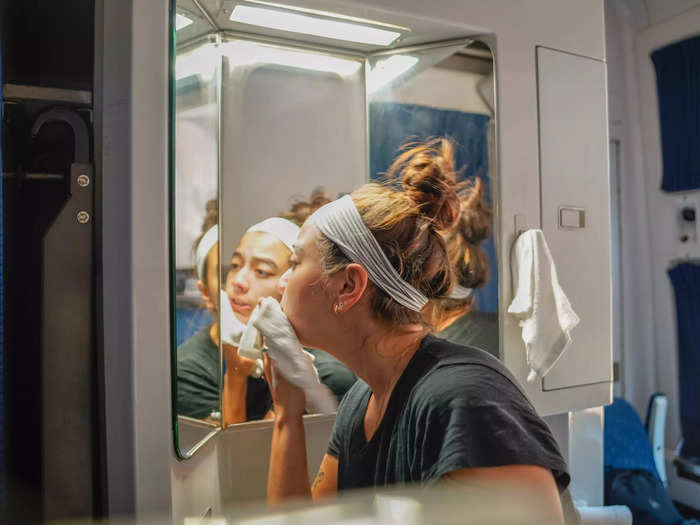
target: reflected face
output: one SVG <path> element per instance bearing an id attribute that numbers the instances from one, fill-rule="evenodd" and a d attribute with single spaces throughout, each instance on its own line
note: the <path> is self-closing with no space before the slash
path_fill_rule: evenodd
<path id="1" fill-rule="evenodd" d="M 302 345 L 321 349 L 324 327 L 332 326 L 332 322 L 326 322 L 331 312 L 332 302 L 326 291 L 326 287 L 322 272 L 322 266 L 321 253 L 316 242 L 318 231 L 314 225 L 307 221 L 301 229 L 298 238 L 294 245 L 295 249 L 290 261 L 290 267 L 280 280 L 280 286 L 283 292 L 281 303 L 282 308 L 294 329 Z"/>
<path id="2" fill-rule="evenodd" d="M 278 239 L 274 236 L 263 232 L 249 232 L 244 235 L 232 257 L 231 264 L 225 280 L 225 289 L 236 317 L 242 322 L 246 323 L 253 310 L 261 298 L 270 296 L 279 300 L 280 296 L 279 284 L 280 278 L 289 266 L 290 253 L 287 247 Z"/>
<path id="3" fill-rule="evenodd" d="M 218 311 L 219 300 L 218 285 L 218 243 L 215 243 L 207 255 L 205 266 L 205 281 L 198 281 L 198 287 L 204 300 L 205 306 L 208 310 Z"/>

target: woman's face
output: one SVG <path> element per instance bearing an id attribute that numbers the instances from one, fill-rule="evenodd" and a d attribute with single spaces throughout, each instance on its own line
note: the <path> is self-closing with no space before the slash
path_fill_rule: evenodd
<path id="1" fill-rule="evenodd" d="M 218 265 L 218 242 L 210 250 L 206 257 L 205 270 L 205 281 L 199 281 L 198 286 L 203 298 L 206 308 L 213 311 L 218 311 L 219 300 Z"/>
<path id="2" fill-rule="evenodd" d="M 317 229 L 313 224 L 307 221 L 301 229 L 298 238 L 294 245 L 295 249 L 291 259 L 289 268 L 279 281 L 282 294 L 281 306 L 295 331 L 302 345 L 317 348 L 323 348 L 324 332 L 330 329 L 333 324 L 329 318 L 332 310 L 332 301 L 326 292 L 326 288 L 322 275 L 321 254 L 316 242 Z"/>
<path id="3" fill-rule="evenodd" d="M 234 313 L 241 322 L 246 323 L 256 305 L 261 298 L 270 296 L 279 300 L 280 296 L 279 283 L 280 278 L 289 266 L 290 253 L 287 247 L 273 235 L 262 232 L 249 232 L 244 235 L 232 257 L 231 264 L 225 280 L 225 290 L 229 298 Z"/>

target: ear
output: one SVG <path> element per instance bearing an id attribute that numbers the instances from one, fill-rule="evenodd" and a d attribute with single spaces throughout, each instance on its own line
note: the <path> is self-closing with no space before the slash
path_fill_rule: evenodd
<path id="1" fill-rule="evenodd" d="M 204 284 L 200 279 L 197 283 L 197 286 L 201 294 L 204 301 L 205 307 L 209 310 L 216 312 L 217 310 L 217 306 L 215 300 L 210 296 L 208 288 Z"/>
<path id="2" fill-rule="evenodd" d="M 340 284 L 340 289 L 338 295 L 338 312 L 342 312 L 346 311 L 359 301 L 366 289 L 368 284 L 368 274 L 364 267 L 355 263 L 351 263 L 343 270 L 343 279 Z"/>
<path id="3" fill-rule="evenodd" d="M 470 261 L 471 257 L 471 252 L 469 246 L 466 246 L 465 249 L 463 257 L 463 261 L 465 265 L 468 265 Z"/>

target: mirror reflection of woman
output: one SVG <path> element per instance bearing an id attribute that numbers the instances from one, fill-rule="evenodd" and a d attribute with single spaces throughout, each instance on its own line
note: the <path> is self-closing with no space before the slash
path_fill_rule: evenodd
<path id="1" fill-rule="evenodd" d="M 221 316 L 230 316 L 224 326 L 235 325 L 241 329 L 247 322 L 256 304 L 263 297 L 281 298 L 279 283 L 281 275 L 288 269 L 293 243 L 299 231 L 298 222 L 302 222 L 316 209 L 329 200 L 320 192 L 313 192 L 310 201 L 297 201 L 284 216 L 266 219 L 249 228 L 235 249 L 224 278 L 223 292 L 218 292 L 218 234 L 216 206 L 215 200 L 210 203 L 203 227 L 205 232 L 196 243 L 196 270 L 199 278 L 198 286 L 206 308 L 215 314 L 216 321 L 201 330 L 178 348 L 178 414 L 204 419 L 219 411 L 219 367 L 218 342 L 221 336 L 225 367 L 221 400 L 221 419 L 224 426 L 247 421 L 273 417 L 271 399 L 267 385 L 261 376 L 262 370 L 255 361 L 238 355 L 237 347 L 222 330 Z M 315 359 L 314 364 L 321 380 L 340 400 L 357 378 L 334 358 L 322 351 L 308 349 Z"/>
<path id="2" fill-rule="evenodd" d="M 433 301 L 431 305 L 431 322 L 435 329 L 437 336 L 455 343 L 475 347 L 486 351 L 495 357 L 499 357 L 498 314 L 473 309 L 473 296 L 472 291 L 485 286 L 489 279 L 489 265 L 486 253 L 480 244 L 491 235 L 491 211 L 484 199 L 484 186 L 480 178 L 475 178 L 468 186 L 459 192 L 460 206 L 460 216 L 455 227 L 444 234 L 450 264 L 453 269 L 456 285 L 450 297 Z"/>
<path id="3" fill-rule="evenodd" d="M 218 315 L 222 296 L 219 285 L 218 242 L 218 212 L 215 199 L 207 203 L 207 212 L 202 228 L 203 232 L 195 245 L 195 268 L 198 279 L 197 286 L 202 296 L 205 308 L 213 313 L 215 321 L 200 330 L 177 349 L 177 408 L 178 414 L 200 419 L 219 419 L 220 378 L 221 374 L 219 351 L 220 324 Z M 265 382 L 259 377 L 255 377 L 256 363 L 250 359 L 240 358 L 233 352 L 228 351 L 224 344 L 224 354 L 229 356 L 226 378 L 238 387 L 241 383 L 245 383 L 245 387 L 234 391 L 242 397 L 233 404 L 236 408 L 235 416 L 239 422 L 249 419 L 262 419 L 270 411 L 271 403 L 269 391 Z M 287 254 L 284 262 L 286 266 L 289 255 Z"/>
<path id="4" fill-rule="evenodd" d="M 439 141 L 405 151 L 395 162 L 390 173 L 403 175 L 402 190 L 389 185 L 368 184 L 319 210 L 302 226 L 289 270 L 283 278 L 282 312 L 270 307 L 267 316 L 285 316 L 302 345 L 326 349 L 360 377 L 341 402 L 329 445 L 313 484 L 309 483 L 303 422 L 304 392 L 282 376 L 275 360 L 290 350 L 269 345 L 266 375 L 274 373 L 277 381 L 272 393 L 275 412 L 268 482 L 268 501 L 275 502 L 293 497 L 325 498 L 346 489 L 414 482 L 425 486 L 446 479 L 500 495 L 504 486 L 513 487 L 533 501 L 538 523 L 561 523 L 563 516 L 558 493 L 568 486 L 567 466 L 547 425 L 541 420 L 505 366 L 484 351 L 447 342 L 432 335 L 423 310 L 430 301 L 450 295 L 455 281 L 442 232 L 451 229 L 459 218 L 459 202 L 455 189 L 452 148 L 448 141 Z M 263 316 L 257 326 L 265 334 L 266 322 Z"/>

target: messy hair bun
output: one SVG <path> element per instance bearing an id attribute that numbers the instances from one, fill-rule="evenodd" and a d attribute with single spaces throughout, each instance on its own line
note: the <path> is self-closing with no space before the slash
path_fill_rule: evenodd
<path id="1" fill-rule="evenodd" d="M 279 216 L 288 220 L 301 227 L 311 214 L 324 205 L 331 201 L 323 187 L 317 187 L 312 192 L 308 200 L 304 198 L 296 198 L 288 210 L 279 214 Z"/>
<path id="2" fill-rule="evenodd" d="M 485 189 L 482 180 L 476 177 L 467 187 L 460 192 L 460 217 L 455 227 L 443 233 L 447 247 L 449 263 L 453 270 L 456 283 L 466 288 L 474 289 L 482 287 L 489 281 L 489 266 L 487 256 L 481 244 L 491 235 L 492 212 L 485 200 Z M 439 298 L 434 301 L 428 312 L 431 324 L 439 329 L 444 329 L 455 320 L 472 309 L 472 296 L 462 299 Z"/>
<path id="3" fill-rule="evenodd" d="M 351 193 L 351 197 L 364 223 L 373 234 L 391 264 L 401 277 L 429 299 L 434 299 L 448 294 L 454 286 L 454 272 L 450 263 L 443 231 L 454 227 L 460 216 L 460 204 L 456 189 L 452 144 L 446 139 L 436 139 L 420 144 L 415 143 L 404 146 L 386 174 L 383 183 L 368 183 Z M 377 286 L 371 284 L 372 310 L 377 317 L 392 324 L 427 323 L 427 318 L 420 312 L 416 312 L 400 304 Z M 319 245 L 323 259 L 324 274 L 330 275 L 343 269 L 350 261 L 335 243 L 320 234 Z"/>
<path id="4" fill-rule="evenodd" d="M 195 240 L 193 244 L 193 251 L 196 251 L 202 239 L 208 230 L 218 223 L 218 204 L 217 199 L 211 199 L 205 203 L 205 215 L 202 223 L 200 235 Z"/>
<path id="5" fill-rule="evenodd" d="M 388 179 L 400 179 L 404 193 L 409 200 L 419 207 L 421 213 L 432 221 L 435 229 L 444 230 L 453 227 L 459 218 L 460 205 L 456 190 L 453 144 L 447 139 L 439 138 L 421 144 L 413 143 L 406 144 L 403 148 L 403 152 L 394 160 L 387 173 Z"/>

